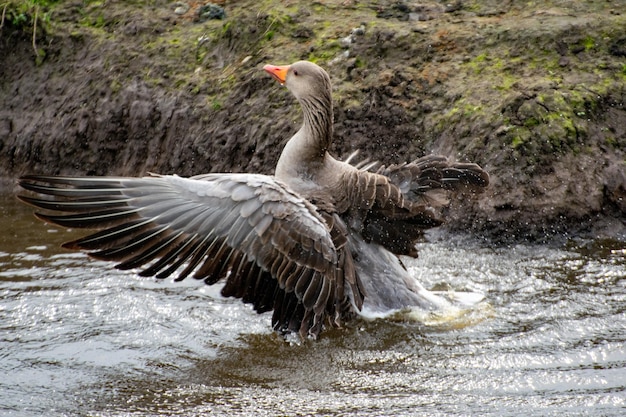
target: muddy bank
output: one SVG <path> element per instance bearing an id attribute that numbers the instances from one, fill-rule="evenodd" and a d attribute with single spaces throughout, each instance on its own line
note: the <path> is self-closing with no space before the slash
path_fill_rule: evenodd
<path id="1" fill-rule="evenodd" d="M 41 21 L 37 38 L 38 60 L 32 44 L 33 9 L 19 9 L 28 19 L 5 18 L 0 40 L 0 172 L 10 189 L 13 179 L 25 173 L 105 175 L 138 175 L 151 172 L 191 175 L 205 172 L 240 171 L 270 173 L 285 140 L 297 129 L 300 118 L 294 99 L 259 70 L 266 63 L 286 63 L 301 59 L 315 60 L 330 71 L 334 84 L 336 133 L 335 154 L 344 155 L 359 147 L 364 155 L 387 162 L 408 160 L 432 152 L 479 163 L 492 174 L 492 184 L 486 194 L 452 204 L 447 229 L 466 230 L 503 240 L 540 239 L 550 236 L 600 235 L 626 238 L 626 108 L 626 17 L 615 2 L 548 2 L 533 6 L 496 2 L 370 2 L 238 1 L 225 4 L 226 19 L 200 22 L 196 16 L 197 2 L 189 2 L 189 11 L 178 15 L 172 2 L 105 2 L 59 1 L 37 12 L 48 19 Z"/>

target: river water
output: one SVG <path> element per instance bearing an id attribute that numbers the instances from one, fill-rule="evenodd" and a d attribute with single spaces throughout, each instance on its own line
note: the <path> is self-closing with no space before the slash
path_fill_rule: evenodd
<path id="1" fill-rule="evenodd" d="M 284 340 L 270 330 L 270 315 L 258 315 L 238 301 L 219 297 L 219 289 L 192 282 L 156 282 L 59 248 L 60 243 L 76 237 L 76 233 L 48 226 L 32 218 L 32 210 L 5 196 L 0 206 L 0 416 L 144 416 L 257 415 L 464 416 L 492 415 L 505 416 L 626 416 L 626 242 L 572 240 L 561 246 L 530 245 L 498 246 L 465 238 L 436 235 L 420 246 L 420 258 L 408 265 L 427 287 L 483 292 L 490 304 L 449 322 L 414 323 L 407 317 L 374 321 L 360 321 L 347 328 L 325 332 L 319 341 L 300 344 Z"/>

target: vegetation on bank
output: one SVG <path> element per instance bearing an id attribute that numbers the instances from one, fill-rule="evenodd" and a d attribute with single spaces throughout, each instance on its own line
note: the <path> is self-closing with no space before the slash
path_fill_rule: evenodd
<path id="1" fill-rule="evenodd" d="M 339 153 L 349 152 L 353 146 L 361 146 L 386 162 L 425 152 L 443 152 L 457 158 L 473 160 L 487 166 L 493 177 L 491 217 L 507 212 L 512 219 L 519 210 L 530 210 L 539 198 L 555 218 L 567 214 L 568 203 L 554 204 L 556 198 L 575 201 L 576 183 L 600 200 L 588 214 L 608 205 L 619 214 L 626 206 L 621 200 L 626 185 L 608 179 L 612 172 L 624 172 L 626 143 L 626 14 L 615 2 L 593 1 L 502 2 L 493 0 L 451 2 L 429 1 L 363 1 L 243 0 L 224 3 L 225 19 L 200 21 L 197 11 L 202 2 L 153 0 L 10 0 L 0 5 L 3 14 L 0 45 L 5 52 L 26 39 L 32 44 L 32 59 L 38 69 L 56 65 L 69 56 L 68 49 L 100 51 L 101 75 L 88 84 L 115 97 L 134 81 L 169 95 L 184 94 L 190 102 L 203 104 L 203 122 L 220 120 L 235 124 L 238 116 L 250 123 L 268 124 L 262 113 L 284 105 L 282 91 L 254 84 L 262 63 L 287 63 L 306 58 L 327 67 L 333 79 L 338 135 L 344 140 L 337 143 Z M 261 94 L 273 98 L 261 108 L 241 116 L 238 105 Z M 574 165 L 584 158 L 598 162 L 584 166 L 588 177 L 576 177 Z M 281 116 L 294 123 L 300 117 L 296 106 L 281 111 Z M 572 171 L 558 178 L 565 186 L 546 186 L 562 167 Z M 201 144 L 207 153 L 217 145 Z M 257 154 L 262 147 L 258 142 L 252 148 Z M 552 198 L 557 187 L 564 194 Z"/>
<path id="2" fill-rule="evenodd" d="M 2 9 L 0 16 L 0 32 L 7 24 L 22 33 L 30 36 L 32 40 L 32 46 L 36 62 L 39 66 L 45 58 L 45 48 L 41 47 L 37 42 L 38 38 L 45 37 L 45 32 L 51 21 L 51 8 L 60 0 L 10 0 L 5 3 L 0 5 Z"/>
<path id="3" fill-rule="evenodd" d="M 589 2 L 579 17 L 572 17 L 571 9 L 557 8 L 565 2 L 548 2 L 532 7 L 510 6 L 506 18 L 495 2 L 464 2 L 455 13 L 446 14 L 432 2 L 411 17 L 401 11 L 416 7 L 410 2 L 360 2 L 242 1 L 226 5 L 227 19 L 195 23 L 194 8 L 182 16 L 174 15 L 171 1 L 110 1 L 10 0 L 2 6 L 3 25 L 11 25 L 32 38 L 36 62 L 41 65 L 46 55 L 45 41 L 36 43 L 50 31 L 55 35 L 65 33 L 75 37 L 89 36 L 104 41 L 124 43 L 131 31 L 138 40 L 143 54 L 141 76 L 149 84 L 165 88 L 184 89 L 193 94 L 205 94 L 210 108 L 220 110 L 227 95 L 241 80 L 241 70 L 268 57 L 279 63 L 305 59 L 324 64 L 335 61 L 342 65 L 336 85 L 336 100 L 345 106 L 357 106 L 364 101 L 367 91 L 381 82 L 381 75 L 389 79 L 392 97 L 416 118 L 424 116 L 418 103 L 434 84 L 444 84 L 443 99 L 433 115 L 429 116 L 433 137 L 452 126 L 477 121 L 494 128 L 503 144 L 509 146 L 512 156 L 527 158 L 531 166 L 568 152 L 585 152 L 589 139 L 588 121 L 602 115 L 607 106 L 619 106 L 626 79 L 626 17 L 603 2 Z M 624 139 L 607 127 L 599 141 L 602 146 L 625 148 Z M 157 9 L 166 9 L 173 24 L 159 30 L 154 27 Z M 472 31 L 454 19 L 477 19 L 482 14 L 482 22 Z M 111 89 L 119 88 L 131 74 L 124 74 L 111 81 Z M 363 26 L 363 35 L 347 40 L 352 30 Z M 145 27 L 129 28 L 124 26 L 129 22 L 145 21 Z M 128 62 L 138 57 L 136 51 L 126 51 Z M 477 133 L 461 127 L 457 133 L 471 136 Z M 528 24 L 529 19 L 544 20 L 542 24 Z M 121 64 L 112 58 L 107 61 L 111 66 Z M 562 27 L 543 28 L 556 22 Z"/>

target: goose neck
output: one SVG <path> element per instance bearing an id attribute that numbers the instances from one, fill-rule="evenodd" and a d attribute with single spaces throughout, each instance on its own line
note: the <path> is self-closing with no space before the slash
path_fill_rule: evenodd
<path id="1" fill-rule="evenodd" d="M 332 103 L 330 99 L 325 97 L 312 97 L 312 98 L 300 100 L 303 111 L 303 123 L 300 132 L 307 141 L 309 146 L 313 148 L 319 156 L 323 156 L 331 145 L 333 132 L 333 114 Z"/>

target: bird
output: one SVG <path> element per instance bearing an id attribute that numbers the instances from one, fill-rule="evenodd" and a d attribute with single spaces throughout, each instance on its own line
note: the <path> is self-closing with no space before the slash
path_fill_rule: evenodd
<path id="1" fill-rule="evenodd" d="M 344 160 L 333 157 L 329 150 L 333 141 L 333 109 L 331 81 L 327 72 L 315 63 L 299 61 L 289 65 L 265 65 L 263 69 L 291 92 L 302 109 L 302 125 L 284 146 L 273 175 L 250 173 L 209 173 L 186 178 L 175 175 L 148 174 L 142 177 L 87 177 L 26 175 L 17 181 L 25 191 L 17 196 L 22 201 L 43 210 L 34 214 L 43 221 L 69 228 L 96 229 L 92 233 L 62 245 L 66 249 L 86 251 L 92 258 L 116 262 L 115 268 L 135 271 L 141 276 L 182 280 L 190 276 L 211 285 L 223 281 L 222 295 L 241 299 L 259 313 L 272 311 L 271 327 L 282 335 L 293 334 L 316 340 L 325 328 L 342 326 L 358 317 L 383 317 L 391 312 L 409 308 L 437 311 L 451 305 L 450 300 L 426 289 L 406 270 L 401 256 L 417 257 L 416 243 L 427 229 L 441 225 L 443 221 L 442 210 L 448 203 L 449 194 L 462 191 L 479 192 L 489 184 L 489 174 L 476 164 L 450 161 L 446 156 L 432 154 L 407 162 L 387 166 L 374 161 L 353 162 L 354 154 Z"/>

